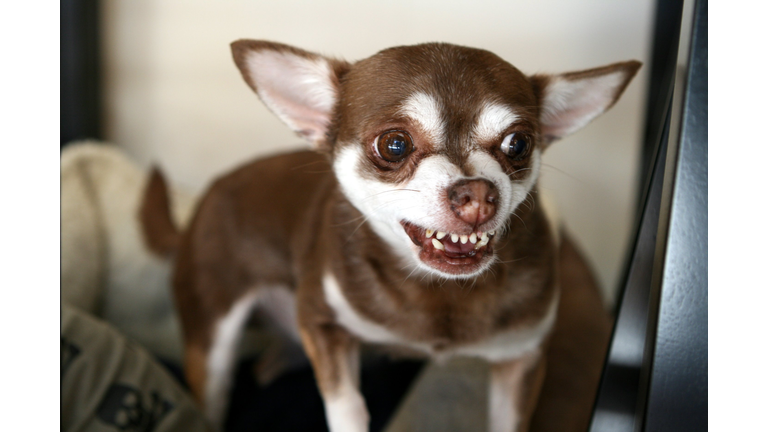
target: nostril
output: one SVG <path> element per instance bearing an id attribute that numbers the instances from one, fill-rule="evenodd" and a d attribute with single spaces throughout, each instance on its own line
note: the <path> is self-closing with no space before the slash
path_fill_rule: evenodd
<path id="1" fill-rule="evenodd" d="M 462 220 L 471 225 L 475 226 L 485 222 L 494 216 L 496 209 L 496 203 L 498 199 L 498 191 L 493 183 L 487 180 L 481 179 L 467 179 L 455 183 L 448 191 L 448 199 L 451 205 L 453 212 Z"/>

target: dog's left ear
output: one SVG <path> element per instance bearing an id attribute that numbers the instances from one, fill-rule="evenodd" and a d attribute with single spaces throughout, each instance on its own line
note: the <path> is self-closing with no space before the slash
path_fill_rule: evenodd
<path id="1" fill-rule="evenodd" d="M 274 42 L 250 40 L 238 40 L 231 44 L 234 60 L 246 82 L 258 95 L 265 105 L 295 132 L 306 139 L 317 149 L 327 146 L 326 136 L 339 95 L 339 80 L 349 67 L 348 63 L 326 57 L 290 46 Z"/>
<path id="2" fill-rule="evenodd" d="M 619 98 L 642 64 L 637 61 L 628 61 L 593 69 L 556 75 L 533 75 L 531 80 L 541 107 L 540 117 L 541 133 L 545 145 L 571 134 L 584 126 L 611 107 Z"/>

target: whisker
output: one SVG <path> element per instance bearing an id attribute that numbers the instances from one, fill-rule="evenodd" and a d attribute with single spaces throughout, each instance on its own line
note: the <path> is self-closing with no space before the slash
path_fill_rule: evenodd
<path id="1" fill-rule="evenodd" d="M 354 222 L 358 220 L 363 219 L 366 217 L 365 215 L 361 214 L 360 216 L 353 218 L 347 221 L 331 225 L 331 227 L 338 227 Z"/>
<path id="2" fill-rule="evenodd" d="M 507 264 L 516 262 L 521 261 L 527 258 L 528 257 L 523 257 L 518 259 L 508 260 L 504 261 L 499 259 L 498 262 L 502 264 Z"/>
<path id="3" fill-rule="evenodd" d="M 561 169 L 549 164 L 543 163 L 542 162 L 542 167 L 545 167 L 553 170 L 558 172 L 559 173 L 564 175 L 569 178 L 582 184 L 586 184 L 587 183 L 583 180 Z"/>
<path id="4" fill-rule="evenodd" d="M 291 168 L 291 170 L 296 170 L 307 167 L 312 165 L 321 164 L 327 164 L 329 163 L 325 160 L 317 160 L 319 161 L 315 161 L 308 163 L 296 166 Z M 328 171 L 323 171 L 326 172 L 331 172 L 330 170 Z"/>
<path id="5" fill-rule="evenodd" d="M 513 215 L 519 219 L 522 222 L 525 229 L 530 232 L 527 227 L 524 220 L 519 216 L 515 213 L 513 211 L 512 215 Z"/>

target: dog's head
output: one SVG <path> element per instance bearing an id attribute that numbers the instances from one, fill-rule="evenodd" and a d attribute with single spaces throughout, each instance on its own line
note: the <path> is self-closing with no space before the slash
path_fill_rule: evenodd
<path id="1" fill-rule="evenodd" d="M 232 43 L 234 58 L 246 81 L 273 112 L 317 149 L 330 153 L 337 180 L 348 199 L 365 217 L 374 231 L 407 261 L 427 272 L 458 279 L 475 276 L 488 269 L 493 261 L 494 238 L 504 230 L 514 211 L 533 189 L 538 178 L 542 152 L 552 142 L 579 129 L 613 105 L 641 65 L 634 60 L 585 71 L 554 75 L 527 76 L 491 52 L 446 44 L 428 44 L 391 48 L 352 64 L 273 42 L 243 40 Z"/>

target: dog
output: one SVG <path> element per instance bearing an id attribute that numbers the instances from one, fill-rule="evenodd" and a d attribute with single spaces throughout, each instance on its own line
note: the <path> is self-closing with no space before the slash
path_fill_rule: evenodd
<path id="1" fill-rule="evenodd" d="M 490 362 L 489 427 L 491 431 L 528 431 L 540 393 L 547 393 L 544 377 L 549 353 L 559 336 L 565 345 L 586 339 L 565 335 L 586 318 L 578 307 L 596 315 L 603 351 L 576 346 L 593 354 L 588 384 L 578 384 L 594 393 L 609 324 L 583 260 L 545 207 L 537 189 L 542 153 L 555 141 L 580 129 L 614 104 L 639 69 L 639 61 L 627 61 L 593 69 L 556 75 L 526 75 L 489 51 L 441 43 L 389 48 L 354 64 L 270 41 L 240 40 L 231 44 L 234 60 L 247 84 L 284 123 L 310 143 L 314 150 L 279 155 L 249 163 L 217 179 L 204 194 L 188 229 L 181 234 L 166 223 L 154 231 L 175 253 L 174 292 L 184 334 L 186 378 L 212 423 L 221 425 L 226 408 L 235 348 L 253 309 L 268 313 L 288 338 L 302 345 L 313 368 L 331 432 L 367 430 L 369 416 L 358 386 L 360 343 L 390 346 L 440 360 L 455 356 L 479 357 Z M 557 336 L 560 318 L 570 327 Z M 578 288 L 577 273 L 587 288 Z"/>

